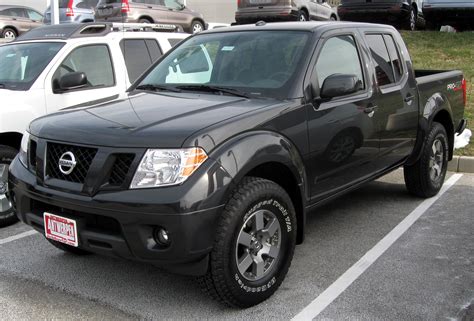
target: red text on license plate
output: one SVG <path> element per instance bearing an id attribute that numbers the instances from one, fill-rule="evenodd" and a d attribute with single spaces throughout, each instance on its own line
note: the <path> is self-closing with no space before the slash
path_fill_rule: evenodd
<path id="1" fill-rule="evenodd" d="M 77 228 L 75 220 L 70 219 L 62 217 L 48 213 L 44 213 L 45 236 L 50 239 L 72 246 L 77 247 L 78 245 Z"/>

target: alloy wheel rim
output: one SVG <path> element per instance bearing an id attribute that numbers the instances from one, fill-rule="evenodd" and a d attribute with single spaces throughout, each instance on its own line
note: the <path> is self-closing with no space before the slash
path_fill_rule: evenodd
<path id="1" fill-rule="evenodd" d="M 281 243 L 281 228 L 280 223 L 276 215 L 270 211 L 266 210 L 260 210 L 251 214 L 246 220 L 239 232 L 237 239 L 235 251 L 235 258 L 237 263 L 237 267 L 241 275 L 246 279 L 250 281 L 256 281 L 260 280 L 270 273 L 274 269 L 280 253 Z"/>
<path id="2" fill-rule="evenodd" d="M 15 32 L 9 31 L 7 31 L 4 35 L 5 38 L 8 39 L 14 39 L 16 37 L 14 33 Z"/>
<path id="3" fill-rule="evenodd" d="M 12 211 L 12 205 L 11 203 L 6 196 L 6 194 L 8 191 L 8 183 L 7 181 L 0 178 L 0 216 L 1 214 L 5 214 Z M 5 164 L 0 164 L 0 173 L 4 171 L 8 172 L 8 170 L 9 166 Z"/>
<path id="4" fill-rule="evenodd" d="M 413 10 L 412 10 L 410 14 L 410 28 L 412 31 L 415 30 L 416 21 L 415 20 L 415 14 Z"/>
<path id="5" fill-rule="evenodd" d="M 300 20 L 301 22 L 305 22 L 306 20 L 306 18 L 304 14 L 301 14 L 300 16 Z"/>
<path id="6" fill-rule="evenodd" d="M 193 33 L 197 33 L 202 31 L 203 29 L 201 25 L 199 24 L 195 24 L 193 28 Z"/>
<path id="7" fill-rule="evenodd" d="M 429 165 L 430 177 L 432 181 L 437 181 L 441 177 L 443 172 L 444 158 L 444 154 L 442 142 L 438 139 L 436 139 L 433 143 L 431 150 L 429 162 Z"/>

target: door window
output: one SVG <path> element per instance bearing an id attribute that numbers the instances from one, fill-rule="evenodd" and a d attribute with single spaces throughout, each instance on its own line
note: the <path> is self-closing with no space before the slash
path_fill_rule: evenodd
<path id="1" fill-rule="evenodd" d="M 29 18 L 33 20 L 40 21 L 43 19 L 43 16 L 39 13 L 33 10 L 28 9 L 27 11 L 28 13 Z"/>
<path id="2" fill-rule="evenodd" d="M 320 90 L 321 89 L 325 79 L 334 74 L 348 74 L 355 75 L 364 85 L 364 79 L 358 51 L 354 37 L 349 35 L 342 35 L 331 38 L 327 40 L 322 48 L 313 72 L 313 78 L 316 73 L 316 75 Z"/>
<path id="3" fill-rule="evenodd" d="M 403 73 L 403 65 L 400 53 L 398 49 L 395 44 L 393 37 L 389 35 L 384 35 L 384 39 L 387 45 L 391 62 L 392 63 L 395 76 L 395 80 L 398 82 L 402 77 Z"/>
<path id="4" fill-rule="evenodd" d="M 53 77 L 53 88 L 57 88 L 59 80 L 63 75 L 73 72 L 83 72 L 86 74 L 88 82 L 88 87 L 92 88 L 103 87 L 109 87 L 114 85 L 115 81 L 112 62 L 109 50 L 106 45 L 91 45 L 77 48 L 64 60 L 58 68 Z"/>
<path id="5" fill-rule="evenodd" d="M 182 4 L 179 0 L 164 0 L 164 3 L 166 7 L 171 9 L 178 10 L 182 9 L 183 5 Z"/>
<path id="6" fill-rule="evenodd" d="M 130 82 L 134 82 L 150 65 L 163 55 L 156 40 L 148 39 L 147 40 L 141 39 L 125 39 L 120 44 L 125 61 Z"/>
<path id="7" fill-rule="evenodd" d="M 25 11 L 21 8 L 11 8 L 3 11 L 3 14 L 8 16 L 17 17 L 26 17 L 26 15 Z"/>
<path id="8" fill-rule="evenodd" d="M 377 80 L 379 86 L 383 86 L 391 84 L 396 83 L 396 79 L 390 57 L 388 50 L 382 35 L 377 33 L 376 35 L 367 35 L 366 37 L 368 42 L 375 67 L 375 69 Z"/>

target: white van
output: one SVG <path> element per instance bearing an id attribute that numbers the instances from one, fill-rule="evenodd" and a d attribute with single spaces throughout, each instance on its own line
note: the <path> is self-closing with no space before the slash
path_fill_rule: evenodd
<path id="1" fill-rule="evenodd" d="M 104 23 L 90 23 L 88 24 L 71 24 L 41 27 L 30 31 L 13 42 L 0 46 L 0 227 L 6 225 L 8 220 L 14 220 L 14 215 L 10 205 L 5 197 L 8 165 L 19 150 L 23 132 L 32 120 L 49 113 L 68 108 L 79 107 L 84 104 L 97 104 L 124 97 L 127 88 L 150 66 L 166 52 L 189 35 L 173 32 L 176 27 L 172 25 L 147 25 L 144 29 L 154 32 L 145 32 L 142 24 L 131 25 Z M 166 30 L 170 32 L 158 32 L 153 30 Z"/>

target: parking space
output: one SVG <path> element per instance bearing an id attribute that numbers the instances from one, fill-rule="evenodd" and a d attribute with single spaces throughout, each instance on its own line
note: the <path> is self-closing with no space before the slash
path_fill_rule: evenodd
<path id="1" fill-rule="evenodd" d="M 193 279 L 164 272 L 152 266 L 94 255 L 78 257 L 63 253 L 51 246 L 38 234 L 2 243 L 2 241 L 30 230 L 20 223 L 0 231 L 0 310 L 17 312 L 8 319 L 20 319 L 32 313 L 39 318 L 61 318 L 57 311 L 64 313 L 63 318 L 83 319 L 98 316 L 102 319 L 290 319 L 302 311 L 421 204 L 423 200 L 410 196 L 405 190 L 401 171 L 397 171 L 314 211 L 309 217 L 306 242 L 297 248 L 288 276 L 280 288 L 271 299 L 253 308 L 242 310 L 226 308 L 203 295 Z M 474 237 L 473 230 L 472 200 L 474 196 L 474 175 L 465 174 L 431 206 L 423 214 L 385 253 L 316 317 L 323 320 L 344 319 L 384 319 L 389 320 L 462 318 L 474 297 L 474 273 L 472 266 Z"/>

